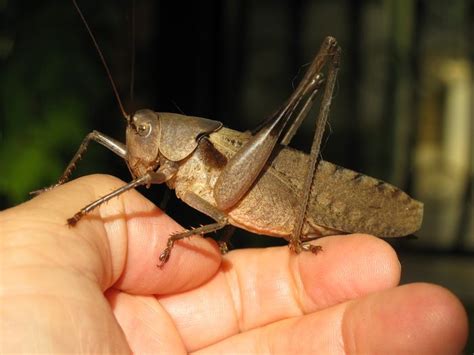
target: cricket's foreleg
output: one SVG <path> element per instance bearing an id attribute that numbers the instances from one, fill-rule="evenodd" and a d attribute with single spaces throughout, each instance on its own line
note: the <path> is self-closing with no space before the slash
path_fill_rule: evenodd
<path id="1" fill-rule="evenodd" d="M 133 180 L 127 184 L 91 203 L 83 208 L 72 217 L 67 220 L 67 224 L 70 226 L 74 226 L 82 217 L 97 207 L 115 197 L 127 191 L 142 185 L 159 184 L 163 183 L 173 176 L 175 172 L 175 170 L 166 165 L 161 167 L 158 171 L 154 172 L 150 172 L 144 175 Z"/>
<path id="2" fill-rule="evenodd" d="M 59 179 L 57 183 L 51 186 L 31 192 L 30 195 L 37 195 L 41 193 L 49 190 L 63 184 L 68 181 L 72 173 L 76 166 L 77 162 L 81 159 L 89 144 L 91 140 L 97 142 L 110 150 L 119 156 L 124 159 L 126 158 L 126 149 L 125 145 L 119 142 L 114 139 L 103 134 L 97 131 L 92 131 L 85 137 L 75 154 L 67 166 L 65 170 Z"/>
<path id="3" fill-rule="evenodd" d="M 327 59 L 329 62 L 328 74 L 320 109 L 316 123 L 316 127 L 310 153 L 310 157 L 308 163 L 307 172 L 303 186 L 302 204 L 300 212 L 297 216 L 294 230 L 290 238 L 290 248 L 298 253 L 303 250 L 308 251 L 317 252 L 321 250 L 321 246 L 314 246 L 306 242 L 303 242 L 301 236 L 303 230 L 303 226 L 305 221 L 314 180 L 315 173 L 319 156 L 320 148 L 321 143 L 330 108 L 340 62 L 340 48 L 334 40 L 332 51 L 329 54 Z"/>
<path id="4" fill-rule="evenodd" d="M 185 238 L 195 235 L 202 235 L 216 231 L 221 229 L 228 225 L 227 215 L 197 195 L 191 192 L 187 192 L 181 199 L 190 206 L 214 219 L 217 223 L 213 223 L 174 234 L 169 237 L 167 243 L 167 247 L 162 252 L 159 257 L 160 263 L 158 266 L 161 268 L 169 259 L 172 250 L 176 241 Z"/>

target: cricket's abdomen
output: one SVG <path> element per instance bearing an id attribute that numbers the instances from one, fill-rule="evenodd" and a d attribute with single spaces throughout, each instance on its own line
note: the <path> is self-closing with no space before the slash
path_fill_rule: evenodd
<path id="1" fill-rule="evenodd" d="M 315 181 L 311 194 L 303 234 L 321 236 L 356 232 L 372 234 L 381 237 L 397 237 L 411 234 L 420 228 L 423 212 L 423 205 L 396 187 L 384 182 L 335 165 L 325 161 L 320 161 L 315 174 Z M 261 175 L 241 201 L 226 212 L 231 224 L 255 233 L 279 237 L 288 238 L 293 230 L 302 200 L 302 188 L 308 160 L 308 155 L 291 148 L 281 147 L 263 170 Z M 210 142 L 201 144 L 197 150 L 181 167 L 171 187 L 175 188 L 178 197 L 188 191 L 192 191 L 214 206 L 216 205 L 213 195 L 213 186 L 225 164 L 222 159 L 229 159 L 249 135 L 223 128 L 224 132 L 211 133 Z M 211 152 L 213 148 L 217 150 L 218 155 Z"/>
<path id="2" fill-rule="evenodd" d="M 382 237 L 397 237 L 409 235 L 417 231 L 421 226 L 423 214 L 423 204 L 413 199 L 404 192 L 394 186 L 380 180 L 346 169 L 325 161 L 320 161 L 315 174 L 315 179 L 310 198 L 310 204 L 307 217 L 309 225 L 318 225 L 348 233 L 367 233 Z M 278 154 L 272 163 L 272 167 L 276 174 L 286 178 L 300 194 L 304 173 L 297 166 L 305 166 L 308 156 L 305 154 L 290 148 L 284 148 Z"/>

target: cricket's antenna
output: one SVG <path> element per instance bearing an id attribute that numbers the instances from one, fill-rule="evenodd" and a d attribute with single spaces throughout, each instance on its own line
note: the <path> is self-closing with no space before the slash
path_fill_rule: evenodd
<path id="1" fill-rule="evenodd" d="M 98 53 L 107 74 L 120 109 L 123 115 L 128 123 L 130 119 L 124 108 L 121 100 L 115 83 L 111 74 L 108 66 L 101 50 L 88 24 L 83 14 L 75 0 L 72 1 L 88 32 Z"/>
<path id="2" fill-rule="evenodd" d="M 132 103 L 134 99 L 134 95 L 135 73 L 135 66 L 136 54 L 136 50 L 135 21 L 135 0 L 132 0 L 132 7 L 131 24 L 132 28 L 131 39 L 131 66 L 130 71 L 131 69 L 130 80 L 130 100 Z"/>

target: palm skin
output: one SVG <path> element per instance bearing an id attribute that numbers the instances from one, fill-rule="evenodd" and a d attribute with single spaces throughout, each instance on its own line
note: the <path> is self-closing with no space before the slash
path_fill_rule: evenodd
<path id="1" fill-rule="evenodd" d="M 461 303 L 446 289 L 431 284 L 413 284 L 397 287 L 400 276 L 400 265 L 393 249 L 385 242 L 374 237 L 360 234 L 322 238 L 317 242 L 324 250 L 316 256 L 310 253 L 292 254 L 287 247 L 238 250 L 221 257 L 214 241 L 197 237 L 178 242 L 168 263 L 161 269 L 157 268 L 158 256 L 165 246 L 168 235 L 182 228 L 136 191 L 130 191 L 100 207 L 72 228 L 65 225 L 65 221 L 81 207 L 123 184 L 118 180 L 107 176 L 95 175 L 79 179 L 41 195 L 23 204 L 0 213 L 1 238 L 0 251 L 1 272 L 0 351 L 112 353 L 126 352 L 171 353 L 374 353 L 459 353 L 465 344 L 467 335 L 467 318 Z"/>

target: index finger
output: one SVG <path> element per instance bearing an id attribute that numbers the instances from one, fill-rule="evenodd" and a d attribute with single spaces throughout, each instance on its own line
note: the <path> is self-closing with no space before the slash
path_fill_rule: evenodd
<path id="1" fill-rule="evenodd" d="M 72 216 L 81 208 L 123 185 L 123 182 L 110 176 L 100 175 L 90 175 L 70 182 L 45 193 L 21 205 L 2 212 L 2 216 L 10 234 L 8 240 L 13 243 L 16 238 L 26 238 L 26 243 L 42 243 L 42 255 L 47 254 L 46 260 L 80 272 L 97 281 L 103 291 L 112 286 L 130 293 L 139 294 L 165 294 L 183 291 L 196 287 L 212 277 L 219 268 L 221 257 L 215 243 L 202 238 L 193 238 L 176 243 L 169 261 L 162 270 L 157 267 L 159 254 L 165 248 L 167 239 L 171 233 L 183 230 L 180 226 L 135 190 L 128 191 L 106 203 L 101 205 L 83 218 L 73 227 L 66 226 L 66 220 Z"/>

